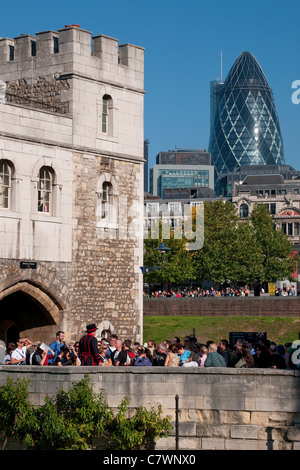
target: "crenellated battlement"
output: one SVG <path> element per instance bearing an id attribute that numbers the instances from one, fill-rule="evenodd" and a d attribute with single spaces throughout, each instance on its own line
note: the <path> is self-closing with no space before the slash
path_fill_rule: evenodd
<path id="1" fill-rule="evenodd" d="M 67 116 L 73 119 L 73 144 L 86 148 L 90 147 L 107 152 L 124 153 L 140 158 L 143 147 L 143 109 L 144 87 L 144 48 L 130 44 L 119 44 L 119 40 L 102 34 L 93 36 L 90 31 L 81 28 L 77 25 L 67 25 L 57 31 L 50 30 L 37 33 L 35 35 L 21 34 L 13 39 L 5 38 L 0 39 L 0 80 L 3 84 L 1 102 L 16 107 L 28 108 Z"/>
<path id="2" fill-rule="evenodd" d="M 114 76 L 119 75 L 122 81 L 131 72 L 131 80 L 136 79 L 136 87 L 143 87 L 144 48 L 130 44 L 120 45 L 118 40 L 104 35 L 91 36 L 91 32 L 83 29 L 76 25 L 68 25 L 57 31 L 52 30 L 36 33 L 35 36 L 23 34 L 12 39 L 0 38 L 0 79 L 4 81 L 17 80 L 21 78 L 29 78 L 35 76 L 44 76 L 52 74 L 81 72 L 82 74 L 89 75 L 93 78 L 99 78 L 99 72 L 105 70 L 107 80 L 107 73 L 111 72 Z M 124 67 L 128 70 L 124 74 Z"/>

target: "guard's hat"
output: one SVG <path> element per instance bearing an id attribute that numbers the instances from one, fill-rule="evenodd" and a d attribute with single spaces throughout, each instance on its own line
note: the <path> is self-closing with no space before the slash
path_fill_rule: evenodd
<path id="1" fill-rule="evenodd" d="M 97 330 L 98 328 L 97 329 L 96 324 L 92 323 L 94 324 L 90 324 L 86 326 L 86 329 L 87 333 L 91 333 Z"/>

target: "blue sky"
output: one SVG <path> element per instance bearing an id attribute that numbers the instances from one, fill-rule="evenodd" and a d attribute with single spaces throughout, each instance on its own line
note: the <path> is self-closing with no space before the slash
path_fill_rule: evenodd
<path id="1" fill-rule="evenodd" d="M 2 1 L 0 36 L 12 38 L 22 34 L 33 34 L 50 29 L 57 30 L 68 24 L 78 24 L 84 29 L 91 31 L 93 35 L 104 34 L 119 39 L 119 44 L 131 43 L 145 48 L 145 88 L 144 137 L 149 140 L 149 165 L 153 165 L 157 152 L 180 148 L 208 148 L 210 111 L 209 107 L 210 81 L 220 77 L 220 59 L 222 50 L 224 79 L 237 56 L 245 50 L 250 51 L 259 62 L 273 91 L 283 137 L 286 162 L 300 171 L 300 105 L 292 104 L 292 82 L 300 79 L 300 30 L 299 26 L 300 2 L 268 0 L 246 2 L 242 0 L 216 0 L 212 2 L 197 0 L 102 0 L 26 1 L 16 0 L 12 3 Z"/>

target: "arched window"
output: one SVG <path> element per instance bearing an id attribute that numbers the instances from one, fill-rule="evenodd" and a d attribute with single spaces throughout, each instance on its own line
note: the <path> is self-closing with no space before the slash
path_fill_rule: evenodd
<path id="1" fill-rule="evenodd" d="M 38 212 L 41 212 L 51 214 L 53 209 L 53 171 L 49 168 L 44 166 L 40 169 L 38 179 Z"/>
<path id="2" fill-rule="evenodd" d="M 102 174 L 97 183 L 97 188 L 96 192 L 97 196 L 96 213 L 96 225 L 97 229 L 105 229 L 105 231 L 112 229 L 117 229 L 117 220 L 118 216 L 119 206 L 118 190 L 116 182 L 112 176 L 112 175 L 108 173 Z M 103 232 L 100 230 L 99 234 Z"/>
<path id="3" fill-rule="evenodd" d="M 11 204 L 11 183 L 12 169 L 8 162 L 4 161 L 0 161 L 0 208 L 7 209 L 9 209 Z"/>
<path id="4" fill-rule="evenodd" d="M 111 114 L 112 104 L 112 100 L 111 96 L 107 95 L 104 95 L 102 99 L 102 132 L 106 134 L 112 134 L 112 123 Z"/>
<path id="5" fill-rule="evenodd" d="M 243 218 L 247 218 L 249 214 L 249 208 L 247 204 L 243 203 L 242 205 L 241 203 L 240 210 L 240 217 Z"/>

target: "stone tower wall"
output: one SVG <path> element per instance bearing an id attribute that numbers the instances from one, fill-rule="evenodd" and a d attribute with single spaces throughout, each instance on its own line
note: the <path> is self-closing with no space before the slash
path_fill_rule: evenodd
<path id="1" fill-rule="evenodd" d="M 5 38 L 0 40 L 0 77 L 5 93 L 0 104 L 0 160 L 10 162 L 12 174 L 11 198 L 9 208 L 0 209 L 0 308 L 13 286 L 24 285 L 20 291 L 41 307 L 43 321 L 37 321 L 36 325 L 19 318 L 10 318 L 9 307 L 0 326 L 1 339 L 5 339 L 5 332 L 11 320 L 22 332 L 29 333 L 32 339 L 49 341 L 58 329 L 65 330 L 67 339 L 75 340 L 82 334 L 87 323 L 96 321 L 100 326 L 99 331 L 117 332 L 123 338 L 142 339 L 142 252 L 143 166 L 143 48 L 127 44 L 118 46 L 118 40 L 101 35 L 91 38 L 91 33 L 77 26 L 71 25 L 57 31 L 44 31 L 33 36 L 22 35 L 13 39 Z M 53 191 L 55 202 L 51 215 L 38 213 L 36 196 L 39 170 L 43 165 L 50 168 L 54 175 Z M 104 221 L 101 216 L 104 181 L 111 185 L 112 220 Z M 103 96 L 109 97 L 108 127 L 104 133 L 102 126 Z M 34 269 L 22 270 L 19 263 L 23 260 L 37 262 Z M 44 310 L 51 304 L 57 305 L 58 312 L 53 313 Z M 49 300 L 42 300 L 45 294 Z"/>

